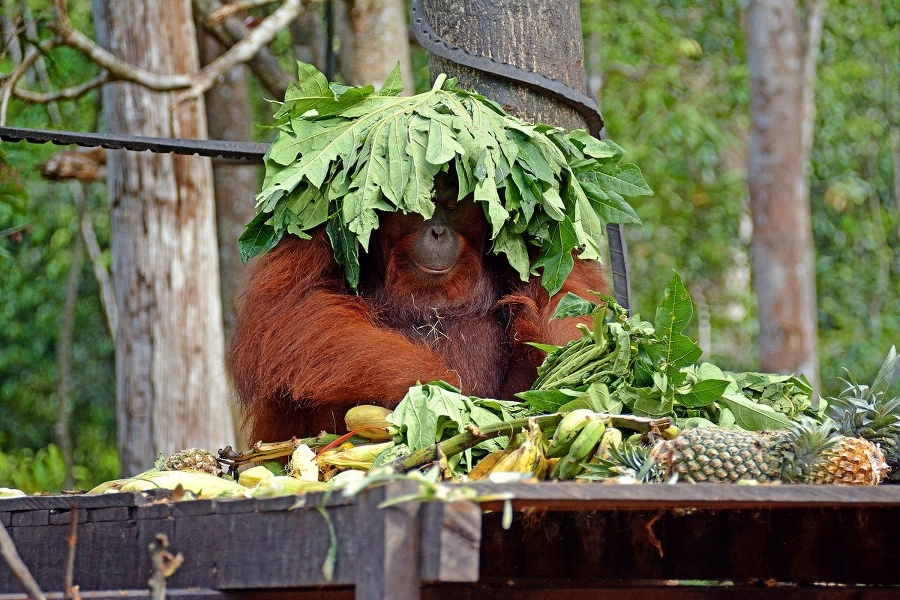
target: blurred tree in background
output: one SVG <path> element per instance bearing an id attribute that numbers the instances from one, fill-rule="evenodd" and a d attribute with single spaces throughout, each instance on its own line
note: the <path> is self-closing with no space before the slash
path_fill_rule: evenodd
<path id="1" fill-rule="evenodd" d="M 679 271 L 690 287 L 700 318 L 693 324 L 709 359 L 735 370 L 758 368 L 756 307 L 750 284 L 749 247 L 751 232 L 746 181 L 746 141 L 749 124 L 748 80 L 744 29 L 745 7 L 736 2 L 687 0 L 674 6 L 662 1 L 611 2 L 584 0 L 582 13 L 588 44 L 588 66 L 610 137 L 626 148 L 656 191 L 655 197 L 640 199 L 636 208 L 645 225 L 628 229 L 635 311 L 650 311 L 673 268 Z M 816 90 L 816 116 L 810 185 L 816 264 L 821 379 L 825 395 L 837 393 L 844 367 L 862 378 L 873 375 L 883 354 L 900 340 L 900 242 L 900 2 L 827 3 Z"/>
<path id="2" fill-rule="evenodd" d="M 743 4 L 721 0 L 680 2 L 582 0 L 587 67 L 606 122 L 607 135 L 628 150 L 628 159 L 640 165 L 656 194 L 634 203 L 645 225 L 628 229 L 635 312 L 651 312 L 674 268 L 680 273 L 693 294 L 698 316 L 692 326 L 709 358 L 727 369 L 758 369 L 756 308 L 750 278 L 749 246 L 752 232 L 746 182 L 746 142 L 749 124 L 748 78 Z M 873 375 L 890 345 L 900 342 L 900 104 L 900 1 L 874 0 L 861 3 L 827 2 L 816 90 L 816 117 L 810 178 L 812 222 L 815 238 L 820 368 L 824 394 L 836 393 L 843 367 L 864 379 Z M 57 413 L 57 350 L 75 239 L 79 231 L 76 207 L 66 185 L 45 181 L 39 166 L 60 149 L 48 145 L 3 144 L 0 150 L 0 485 L 33 490 L 59 490 L 65 483 L 65 463 L 53 431 Z M 71 351 L 71 417 L 75 486 L 83 488 L 117 474 L 114 353 L 92 261 L 85 259 L 81 267 Z M 3 0 L 0 84 L 6 81 L 34 39 L 49 40 L 53 9 L 50 0 Z M 317 2 L 308 11 L 303 26 L 281 33 L 269 47 L 272 58 L 290 73 L 296 56 L 312 50 L 313 62 L 328 60 L 325 50 L 310 47 L 313 39 L 327 39 L 328 13 L 347 20 L 346 13 Z M 69 88 L 99 74 L 82 54 L 61 46 L 44 54 L 51 89 Z M 64 130 L 99 131 L 100 94 L 95 90 L 75 99 L 56 102 Z M 101 246 L 100 265 L 109 268 L 109 208 L 103 183 L 87 184 L 87 214 Z M 12 96 L 7 103 L 7 125 L 45 128 L 53 125 L 48 106 Z M 265 140 L 272 107 L 264 99 L 273 97 L 255 69 L 249 78 L 254 140 Z M 78 30 L 93 36 L 90 0 L 69 0 L 70 17 Z M 424 52 L 415 48 L 412 57 L 417 90 L 428 84 Z M 333 65 L 340 65 L 341 35 L 361 30 L 359 22 L 336 28 Z M 279 3 L 252 9 L 241 20 L 250 26 L 279 7 Z M 38 35 L 25 33 L 24 5 Z M 40 89 L 41 81 L 28 79 L 27 88 Z M 354 84 L 337 68 L 333 77 Z"/>

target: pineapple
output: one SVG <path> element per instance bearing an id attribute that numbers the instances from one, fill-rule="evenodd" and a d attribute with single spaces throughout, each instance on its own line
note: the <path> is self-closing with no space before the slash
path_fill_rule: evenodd
<path id="1" fill-rule="evenodd" d="M 710 427 L 685 430 L 673 439 L 657 444 L 652 454 L 654 461 L 663 468 L 669 477 L 676 476 L 682 480 L 727 482 L 748 479 L 762 482 L 778 480 L 799 483 L 873 485 L 880 483 L 889 472 L 889 464 L 900 468 L 900 396 L 888 397 L 888 391 L 900 372 L 900 358 L 893 346 L 871 386 L 861 385 L 849 373 L 845 388 L 837 398 L 829 398 L 825 422 L 817 423 L 809 419 L 799 420 L 790 430 L 773 432 L 753 432 Z"/>
<path id="2" fill-rule="evenodd" d="M 876 485 L 882 481 L 889 470 L 885 455 L 880 446 L 863 438 L 840 436 L 833 448 L 824 451 L 820 466 L 811 473 L 808 483 L 827 484 Z"/>
<path id="3" fill-rule="evenodd" d="M 629 475 L 641 481 L 678 480 L 692 482 L 731 482 L 742 481 L 869 485 L 881 483 L 891 467 L 900 470 L 900 396 L 888 397 L 888 390 L 900 373 L 900 361 L 895 348 L 891 348 L 871 387 L 858 384 L 851 374 L 839 397 L 829 399 L 825 418 L 821 423 L 804 416 L 784 431 L 749 431 L 715 426 L 687 429 L 668 440 L 661 440 L 649 451 L 630 448 L 587 466 L 583 479 L 604 479 Z"/>
<path id="4" fill-rule="evenodd" d="M 887 458 L 896 468 L 898 461 L 897 439 L 900 434 L 900 396 L 888 397 L 887 392 L 900 371 L 900 360 L 893 346 L 871 386 L 859 384 L 850 372 L 844 381 L 846 385 L 838 397 L 828 399 L 827 416 L 835 422 L 838 432 L 843 435 L 836 447 L 826 452 L 826 468 L 822 470 L 816 483 L 847 483 L 880 482 L 888 470 Z M 888 457 L 881 446 L 888 450 Z"/>
<path id="5" fill-rule="evenodd" d="M 665 471 L 666 478 L 677 477 L 680 481 L 697 482 L 733 482 L 739 480 L 753 480 L 763 482 L 774 481 L 780 478 L 782 462 L 780 447 L 782 443 L 781 437 L 768 432 L 753 432 L 712 426 L 684 430 L 671 440 L 660 442 L 654 449 L 651 456 L 655 463 Z"/>
<path id="6" fill-rule="evenodd" d="M 197 448 L 189 448 L 173 454 L 164 459 L 159 470 L 168 471 L 196 471 L 205 472 L 214 475 L 218 475 L 220 471 L 219 463 L 216 457 L 211 452 Z"/>
<path id="7" fill-rule="evenodd" d="M 865 440 L 835 434 L 835 423 L 829 420 L 818 424 L 809 418 L 799 421 L 788 430 L 771 432 L 756 432 L 728 429 L 715 426 L 685 430 L 673 439 L 659 443 L 652 453 L 653 461 L 670 477 L 689 482 L 734 482 L 740 480 L 751 480 L 760 482 L 821 483 L 836 483 L 870 485 L 879 484 L 888 468 L 878 447 Z"/>

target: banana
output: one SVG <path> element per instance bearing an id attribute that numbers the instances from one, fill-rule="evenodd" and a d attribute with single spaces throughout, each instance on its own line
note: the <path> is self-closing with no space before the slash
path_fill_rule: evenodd
<path id="1" fill-rule="evenodd" d="M 521 444 L 514 450 L 505 452 L 497 461 L 495 465 L 490 469 L 490 473 L 507 472 L 525 473 L 539 478 L 546 470 L 546 458 L 543 451 L 545 441 L 542 433 L 535 420 L 531 419 L 527 428 L 523 430 Z"/>
<path id="2" fill-rule="evenodd" d="M 533 473 L 539 464 L 540 450 L 533 442 L 526 440 L 515 450 L 502 456 L 490 471 L 491 473 L 504 472 Z"/>
<path id="3" fill-rule="evenodd" d="M 468 475 L 469 480 L 475 481 L 486 478 L 499 461 L 502 458 L 508 453 L 504 450 L 497 450 L 483 457 L 472 469 Z"/>
<path id="4" fill-rule="evenodd" d="M 554 467 L 550 477 L 557 479 L 573 479 L 583 468 L 583 463 L 589 460 L 595 448 L 600 441 L 606 428 L 605 420 L 596 415 L 581 429 L 567 452 Z"/>
<path id="5" fill-rule="evenodd" d="M 550 479 L 573 479 L 580 470 L 581 466 L 567 455 L 559 459 L 553 467 L 550 474 Z"/>
<path id="6" fill-rule="evenodd" d="M 671 440 L 678 436 L 681 431 L 677 426 L 673 425 L 665 429 L 660 431 L 660 436 L 665 440 Z"/>
<path id="7" fill-rule="evenodd" d="M 605 431 L 606 427 L 605 419 L 595 417 L 581 430 L 573 442 L 566 456 L 568 456 L 577 461 L 585 461 L 590 458 L 601 439 Z"/>
<path id="8" fill-rule="evenodd" d="M 588 409 L 575 409 L 565 415 L 559 423 L 549 444 L 545 455 L 549 458 L 561 457 L 567 453 L 571 445 L 579 433 L 596 414 L 592 411 Z"/>
<path id="9" fill-rule="evenodd" d="M 542 453 L 539 457 L 538 464 L 534 472 L 534 477 L 539 480 L 543 480 L 548 478 L 549 473 L 551 469 L 551 459 L 547 459 Z"/>
<path id="10" fill-rule="evenodd" d="M 610 452 L 610 448 L 617 448 L 623 443 L 623 436 L 622 431 L 613 427 L 608 427 L 604 432 L 597 451 L 592 458 L 591 463 L 595 462 L 599 459 L 607 460 L 611 458 Z"/>

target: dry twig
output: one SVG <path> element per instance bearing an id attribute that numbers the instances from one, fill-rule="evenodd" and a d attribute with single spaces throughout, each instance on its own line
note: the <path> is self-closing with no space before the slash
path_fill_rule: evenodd
<path id="1" fill-rule="evenodd" d="M 53 27 L 63 43 L 83 53 L 93 62 L 102 68 L 108 71 L 111 79 L 128 81 L 139 84 L 149 89 L 157 91 L 170 91 L 187 88 L 195 84 L 195 76 L 177 74 L 161 75 L 138 67 L 120 59 L 94 42 L 72 26 L 68 18 L 65 0 L 55 0 L 55 4 L 57 20 Z"/>
<path id="2" fill-rule="evenodd" d="M 78 515 L 78 506 L 72 506 L 70 513 L 71 518 L 69 535 L 67 537 L 68 554 L 66 566 L 65 585 L 65 596 L 67 600 L 78 600 L 80 596 L 78 587 L 74 585 L 74 567 L 77 543 Z"/>
<path id="3" fill-rule="evenodd" d="M 285 28 L 303 12 L 305 5 L 311 0 L 285 0 L 284 4 L 252 30 L 248 36 L 238 42 L 220 56 L 203 68 L 195 78 L 195 83 L 188 89 L 177 95 L 173 103 L 173 108 L 184 102 L 200 97 L 230 70 L 236 66 L 248 62 L 262 47 L 266 46 Z"/>
<path id="4" fill-rule="evenodd" d="M 226 19 L 239 13 L 252 8 L 263 6 L 273 3 L 280 0 L 240 0 L 242 1 L 232 2 L 223 5 L 214 12 L 209 15 L 209 18 L 212 23 L 220 23 Z"/>
<path id="5" fill-rule="evenodd" d="M 166 596 L 167 579 L 180 567 L 184 559 L 181 553 L 174 555 L 168 550 L 169 544 L 168 536 L 158 533 L 154 542 L 150 544 L 151 560 L 153 567 L 153 573 L 148 583 L 150 588 L 152 600 L 165 600 Z"/>

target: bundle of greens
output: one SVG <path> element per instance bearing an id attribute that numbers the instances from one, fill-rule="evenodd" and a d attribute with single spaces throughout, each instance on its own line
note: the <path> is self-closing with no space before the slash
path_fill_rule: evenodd
<path id="1" fill-rule="evenodd" d="M 410 97 L 397 96 L 403 85 L 397 68 L 380 89 L 331 84 L 313 66 L 299 63 L 299 82 L 291 86 L 274 118 L 279 134 L 266 156 L 266 175 L 262 191 L 257 196 L 257 214 L 239 240 L 244 259 L 272 249 L 286 232 L 307 239 L 311 230 L 325 224 L 338 263 L 344 266 L 350 285 L 355 289 L 359 278 L 359 250 L 366 250 L 372 232 L 379 226 L 378 211 L 398 211 L 431 217 L 434 176 L 444 170 L 459 179 L 459 199 L 472 195 L 482 206 L 490 227 L 493 254 L 503 254 L 523 280 L 540 271 L 544 288 L 554 294 L 573 267 L 573 250 L 579 250 L 581 259 L 600 259 L 599 240 L 607 223 L 640 223 L 625 197 L 652 194 L 636 165 L 618 163 L 625 152 L 610 140 L 599 140 L 582 130 L 567 132 L 550 126 L 528 124 L 505 113 L 498 104 L 478 94 L 457 88 L 456 81 L 439 75 L 430 91 Z M 528 243 L 541 248 L 532 264 L 529 258 Z"/>
<path id="2" fill-rule="evenodd" d="M 538 372 L 539 376 L 532 390 L 518 394 L 537 413 L 585 408 L 615 414 L 624 412 L 647 417 L 674 417 L 679 427 L 686 428 L 713 424 L 750 430 L 778 429 L 789 426 L 793 419 L 803 414 L 820 417 L 824 404 L 815 414 L 811 408 L 811 387 L 804 377 L 757 373 L 729 373 L 710 363 L 696 364 L 702 353 L 700 347 L 683 332 L 693 313 L 692 301 L 679 276 L 675 274 L 669 282 L 652 324 L 635 315 L 630 317 L 612 298 L 604 297 L 602 305 L 568 294 L 558 305 L 556 318 L 593 315 L 594 331 L 585 328 L 583 337 L 562 347 L 537 345 L 549 354 Z"/>

